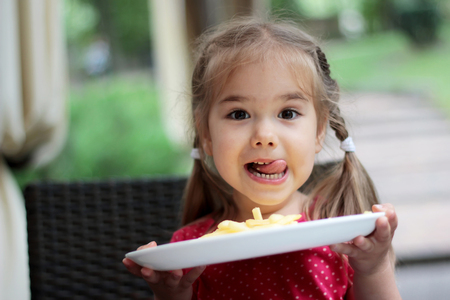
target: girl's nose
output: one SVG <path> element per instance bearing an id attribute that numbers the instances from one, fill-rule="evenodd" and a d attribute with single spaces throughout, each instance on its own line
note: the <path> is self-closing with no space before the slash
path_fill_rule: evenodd
<path id="1" fill-rule="evenodd" d="M 255 124 L 255 128 L 254 133 L 251 139 L 251 143 L 252 147 L 258 148 L 259 147 L 265 148 L 270 147 L 276 148 L 278 144 L 278 137 L 273 126 L 271 126 L 270 122 L 261 122 L 257 124 Z"/>

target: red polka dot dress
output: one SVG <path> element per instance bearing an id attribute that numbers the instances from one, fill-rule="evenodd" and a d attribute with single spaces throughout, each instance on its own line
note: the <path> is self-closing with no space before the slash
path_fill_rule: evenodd
<path id="1" fill-rule="evenodd" d="M 298 299 L 328 299 L 326 300 L 344 299 L 353 276 L 353 270 L 335 253 L 326 246 L 301 251 L 212 265 L 207 266 L 205 270 L 193 285 L 194 290 L 193 299 L 271 299 L 275 300 Z M 198 238 L 206 233 L 210 226 L 214 223 L 213 219 L 209 218 L 203 221 L 187 226 L 175 232 L 170 242 L 175 242 Z M 298 222 L 305 222 L 303 217 Z"/>

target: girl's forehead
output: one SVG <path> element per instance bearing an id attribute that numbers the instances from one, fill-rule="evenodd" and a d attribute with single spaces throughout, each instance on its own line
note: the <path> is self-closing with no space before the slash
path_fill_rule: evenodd
<path id="1" fill-rule="evenodd" d="M 310 68 L 306 66 L 304 62 L 300 63 L 296 60 L 292 61 L 288 61 L 280 59 L 265 59 L 267 60 L 254 61 L 238 65 L 225 74 L 227 75 L 222 77 L 221 83 L 216 84 L 215 99 L 217 101 L 223 93 L 228 93 L 227 89 L 230 88 L 230 82 L 233 87 L 237 84 L 246 84 L 246 82 L 252 82 L 251 75 L 259 77 L 260 73 L 258 72 L 263 72 L 272 77 L 274 82 L 277 82 L 282 85 L 288 82 L 295 84 L 297 89 L 301 91 L 303 95 L 309 98 L 313 96 L 314 82 L 314 75 Z"/>

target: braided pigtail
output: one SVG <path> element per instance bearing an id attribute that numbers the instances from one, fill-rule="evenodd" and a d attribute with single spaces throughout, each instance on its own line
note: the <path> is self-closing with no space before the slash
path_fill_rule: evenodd
<path id="1" fill-rule="evenodd" d="M 355 153 L 347 150 L 343 160 L 334 166 L 329 172 L 324 175 L 311 192 L 312 198 L 316 202 L 312 206 L 312 210 L 308 215 L 313 219 L 319 219 L 338 216 L 356 214 L 361 213 L 367 210 L 371 210 L 372 205 L 378 203 L 378 197 L 373 183 L 368 174 L 358 159 Z M 329 125 L 333 129 L 338 140 L 342 142 L 346 140 L 349 136 L 344 120 L 337 105 L 339 98 L 339 89 L 337 83 L 331 78 L 329 65 L 324 53 L 317 46 L 316 50 L 317 66 L 325 85 L 327 99 L 320 101 L 325 103 Z"/>

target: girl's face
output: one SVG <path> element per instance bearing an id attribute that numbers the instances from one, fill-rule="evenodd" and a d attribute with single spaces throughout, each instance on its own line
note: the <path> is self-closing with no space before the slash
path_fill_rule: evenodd
<path id="1" fill-rule="evenodd" d="M 297 191 L 309 177 L 313 167 L 315 156 L 322 148 L 325 131 L 317 133 L 317 120 L 312 98 L 303 93 L 291 71 L 277 63 L 266 62 L 245 65 L 237 68 L 228 79 L 220 95 L 214 100 L 209 115 L 209 133 L 203 144 L 205 152 L 213 157 L 217 169 L 221 176 L 234 190 L 233 197 L 240 211 L 249 211 L 257 205 L 266 213 L 279 210 L 287 204 L 300 199 L 300 195 Z"/>

